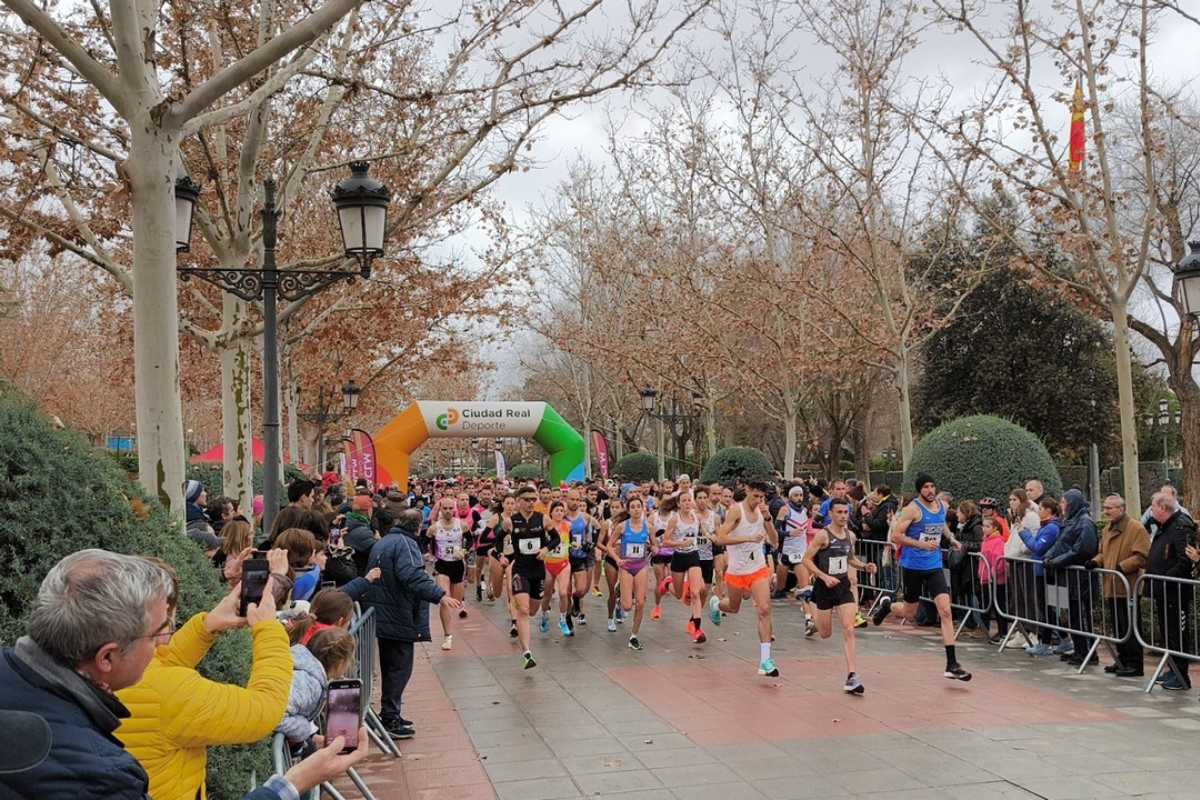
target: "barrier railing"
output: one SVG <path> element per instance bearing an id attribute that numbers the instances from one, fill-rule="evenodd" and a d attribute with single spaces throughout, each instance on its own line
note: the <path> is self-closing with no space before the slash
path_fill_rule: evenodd
<path id="1" fill-rule="evenodd" d="M 1200 581 L 1156 575 L 1142 574 L 1134 583 L 1134 595 L 1138 601 L 1138 612 L 1134 616 L 1133 630 L 1138 642 L 1145 648 L 1163 654 L 1144 692 L 1151 693 L 1157 679 L 1170 661 L 1173 671 L 1181 672 L 1189 661 L 1200 659 L 1197 643 L 1200 639 L 1197 635 L 1198 616 L 1196 602 Z M 1149 615 L 1149 638 L 1143 628 L 1144 616 Z"/>
<path id="2" fill-rule="evenodd" d="M 860 570 L 857 577 L 860 602 L 865 598 L 869 598 L 871 602 L 867 612 L 867 616 L 874 612 L 884 597 L 893 597 L 898 586 L 898 565 L 893 563 L 894 548 L 885 541 L 863 539 L 856 542 L 856 551 L 861 561 L 877 564 L 878 570 L 874 576 Z"/>
<path id="3" fill-rule="evenodd" d="M 381 750 L 395 757 L 400 757 L 400 751 L 391 738 L 381 720 L 370 705 L 373 694 L 377 644 L 375 610 L 371 607 L 364 613 L 358 603 L 355 603 L 355 616 L 349 630 L 356 643 L 356 653 L 355 664 L 347 674 L 347 678 L 358 678 L 362 683 L 362 694 L 366 708 L 364 722 L 371 738 Z"/>
<path id="4" fill-rule="evenodd" d="M 272 753 L 273 769 L 276 774 L 283 775 L 294 765 L 295 761 L 292 755 L 290 746 L 283 733 L 275 733 L 272 739 Z M 301 795 L 301 800 L 316 800 L 320 792 L 324 792 L 335 800 L 345 800 L 344 796 L 331 784 L 327 782 L 321 784 L 319 788 L 311 790 Z"/>
<path id="5" fill-rule="evenodd" d="M 1087 569 L 1079 566 L 1051 568 L 1034 559 L 1006 557 L 1008 581 L 1014 588 L 1004 591 L 1004 603 L 997 603 L 1001 616 L 1031 630 L 1053 631 L 1090 642 L 1077 670 L 1082 674 L 1102 642 L 1114 647 L 1127 641 L 1133 634 L 1134 599 L 1128 578 L 1120 572 L 1101 568 Z M 1000 653 L 1006 648 L 1016 628 L 1012 626 L 1001 644 Z"/>

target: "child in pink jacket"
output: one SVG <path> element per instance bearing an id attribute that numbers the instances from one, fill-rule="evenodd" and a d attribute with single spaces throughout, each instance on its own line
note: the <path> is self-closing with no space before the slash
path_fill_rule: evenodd
<path id="1" fill-rule="evenodd" d="M 981 558 L 978 569 L 978 575 L 981 586 L 985 592 L 991 589 L 994 595 L 994 601 L 990 605 L 988 614 L 984 615 L 985 626 L 990 625 L 989 617 L 995 617 L 999 633 L 989 637 L 989 641 L 996 644 L 1007 634 L 1008 620 L 999 614 L 998 609 L 1006 609 L 1006 590 L 1007 564 L 1005 560 L 1005 543 L 1003 535 L 994 515 L 985 515 L 982 520 L 983 541 L 981 547 Z"/>

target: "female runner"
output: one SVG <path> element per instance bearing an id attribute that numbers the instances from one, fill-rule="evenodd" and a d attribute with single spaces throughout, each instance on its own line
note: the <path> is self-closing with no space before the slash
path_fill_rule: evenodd
<path id="1" fill-rule="evenodd" d="M 629 645 L 631 649 L 639 651 L 643 649 L 638 637 L 643 616 L 649 576 L 648 562 L 658 550 L 645 518 L 644 503 L 639 497 L 630 497 L 627 505 L 628 517 L 621 525 L 616 527 L 608 545 L 609 553 L 618 566 L 622 607 L 627 615 L 636 605 Z"/>
<path id="2" fill-rule="evenodd" d="M 687 633 L 695 643 L 702 643 L 707 640 L 701 628 L 702 598 L 705 583 L 701 572 L 698 545 L 700 530 L 700 520 L 694 498 L 689 490 L 678 494 L 678 510 L 670 517 L 663 538 L 663 543 L 674 551 L 670 564 L 672 592 L 676 598 L 691 606 L 691 614 L 687 627 Z"/>

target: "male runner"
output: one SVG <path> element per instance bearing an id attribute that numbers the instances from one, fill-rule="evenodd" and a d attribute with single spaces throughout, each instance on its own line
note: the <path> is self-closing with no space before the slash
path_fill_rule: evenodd
<path id="1" fill-rule="evenodd" d="M 865 689 L 856 672 L 856 648 L 854 619 L 857 606 L 849 580 L 850 569 L 863 569 L 873 575 L 877 570 L 875 563 L 863 563 L 854 554 L 855 536 L 848 528 L 849 502 L 844 498 L 834 498 L 829 506 L 827 526 L 814 532 L 803 558 L 805 569 L 814 576 L 813 597 L 817 609 L 816 620 L 817 632 L 822 639 L 830 638 L 832 631 L 832 611 L 836 609 L 842 629 L 843 644 L 848 672 L 844 688 L 847 693 L 862 695 Z"/>
<path id="2" fill-rule="evenodd" d="M 777 546 L 778 538 L 765 501 L 766 487 L 762 482 L 753 482 L 747 485 L 745 501 L 735 502 L 728 508 L 724 522 L 713 537 L 713 542 L 726 548 L 727 563 L 724 579 L 726 597 L 722 601 L 714 592 L 709 601 L 709 615 L 713 625 L 721 625 L 721 612 L 737 614 L 744 598 L 752 598 L 756 609 L 760 648 L 759 676 L 778 677 L 779 671 L 771 656 L 772 627 L 771 620 L 770 586 L 771 572 L 765 563 L 763 545 L 764 541 Z"/>
<path id="3" fill-rule="evenodd" d="M 512 545 L 513 556 L 511 590 L 515 604 L 518 634 L 523 650 L 524 669 L 536 667 L 530 648 L 530 622 L 531 602 L 540 602 L 543 593 L 546 573 L 544 562 L 549 552 L 559 545 L 559 535 L 557 530 L 547 530 L 544 518 L 540 513 L 532 511 L 532 507 L 537 498 L 537 491 L 531 486 L 522 488 L 518 494 L 518 511 L 503 522 L 505 537 Z"/>
<path id="4" fill-rule="evenodd" d="M 436 584 L 456 600 L 463 601 L 465 596 L 464 588 L 465 558 L 464 540 L 466 535 L 465 524 L 457 515 L 452 499 L 444 498 L 439 506 L 437 517 L 430 527 L 431 548 L 435 559 L 434 570 Z M 440 606 L 439 611 L 444 637 L 441 650 L 452 650 L 452 614 L 449 606 Z M 459 613 L 460 617 L 466 617 L 466 611 L 464 607 Z"/>
<path id="5" fill-rule="evenodd" d="M 814 614 L 815 609 L 812 602 L 813 582 L 804 560 L 810 541 L 810 522 L 804 488 L 797 483 L 788 490 L 786 504 L 780 508 L 776 518 L 781 533 L 780 560 L 776 584 L 781 592 L 786 590 L 788 572 L 794 572 L 797 582 L 795 597 L 801 601 L 805 615 L 805 636 L 812 636 L 815 631 Z"/>
<path id="6" fill-rule="evenodd" d="M 945 536 L 956 550 L 963 546 L 951 533 L 946 523 L 946 505 L 938 498 L 933 479 L 926 474 L 917 475 L 915 483 L 916 498 L 901 511 L 890 537 L 890 543 L 901 548 L 900 565 L 903 571 L 903 602 L 891 602 L 886 596 L 873 616 L 874 623 L 879 626 L 892 610 L 911 622 L 915 616 L 920 596 L 932 597 L 938 612 L 946 657 L 945 678 L 969 682 L 972 676 L 957 662 L 955 648 L 955 630 L 951 612 L 950 594 L 942 569 L 941 539 Z"/>

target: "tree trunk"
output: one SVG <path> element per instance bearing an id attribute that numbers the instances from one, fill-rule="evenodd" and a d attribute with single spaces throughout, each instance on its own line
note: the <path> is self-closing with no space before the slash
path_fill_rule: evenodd
<path id="1" fill-rule="evenodd" d="M 902 468 L 906 471 L 911 460 L 913 447 L 913 436 L 911 410 L 911 361 L 908 349 L 901 345 L 896 367 L 895 384 L 898 394 L 898 424 L 899 428 L 902 463 Z"/>
<path id="2" fill-rule="evenodd" d="M 585 449 L 585 458 L 584 462 L 586 479 L 590 480 L 593 475 L 592 460 L 591 421 L 590 413 L 584 413 L 582 417 L 583 427 L 583 434 Z"/>
<path id="3" fill-rule="evenodd" d="M 1137 518 L 1141 513 L 1141 502 L 1138 469 L 1138 450 L 1136 416 L 1134 400 L 1129 331 L 1127 320 L 1127 303 L 1121 300 L 1112 303 L 1110 310 L 1114 324 L 1114 336 L 1121 430 L 1121 448 L 1123 487 L 1126 504 L 1130 516 Z"/>
<path id="4" fill-rule="evenodd" d="M 624 456 L 625 437 L 621 424 L 621 420 L 615 416 L 611 418 L 611 426 L 614 433 L 615 455 L 617 462 Z"/>
<path id="5" fill-rule="evenodd" d="M 705 420 L 705 427 L 706 449 L 703 461 L 706 461 L 714 455 L 717 449 L 717 436 L 715 414 L 711 401 L 706 405 Z"/>
<path id="6" fill-rule="evenodd" d="M 855 460 L 855 471 L 858 478 L 863 484 L 865 490 L 869 492 L 871 488 L 870 473 L 870 460 L 867 445 L 866 425 L 856 422 L 851 429 L 850 434 Z M 863 416 L 867 416 L 864 412 Z"/>
<path id="7" fill-rule="evenodd" d="M 794 477 L 795 459 L 797 444 L 797 417 L 793 410 L 784 415 L 784 431 L 783 466 L 782 472 L 785 480 L 791 481 Z"/>
<path id="8" fill-rule="evenodd" d="M 301 461 L 300 457 L 299 434 L 299 386 L 292 358 L 287 359 L 286 387 L 285 392 L 287 420 L 287 438 L 288 442 L 286 463 L 296 464 Z M 310 462 L 319 473 L 325 471 L 325 463 L 316 463 Z"/>
<path id="9" fill-rule="evenodd" d="M 251 376 L 250 366 L 251 356 L 244 340 L 240 338 L 236 343 L 220 350 L 222 418 L 223 470 L 224 494 L 238 502 L 239 509 L 251 509 L 253 494 L 253 434 Z M 246 312 L 245 303 L 227 292 L 223 301 L 223 316 L 235 322 L 240 321 Z"/>
<path id="10" fill-rule="evenodd" d="M 1176 396 L 1180 404 L 1181 419 L 1183 486 L 1183 504 L 1195 513 L 1195 509 L 1200 508 L 1200 389 L 1190 375 L 1175 383 L 1183 383 L 1183 390 L 1176 389 Z"/>
<path id="11" fill-rule="evenodd" d="M 130 120 L 131 146 L 125 165 L 131 178 L 134 264 L 133 273 L 134 361 L 139 480 L 145 490 L 177 518 L 181 534 L 183 529 L 183 486 L 186 456 L 180 395 L 175 237 L 174 232 L 174 174 L 178 140 L 163 133 L 151 119 Z"/>

